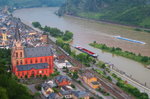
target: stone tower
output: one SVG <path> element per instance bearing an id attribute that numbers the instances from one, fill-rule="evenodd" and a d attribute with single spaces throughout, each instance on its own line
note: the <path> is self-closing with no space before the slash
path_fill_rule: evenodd
<path id="1" fill-rule="evenodd" d="M 18 24 L 17 23 L 15 30 L 14 40 L 12 49 L 11 54 L 12 69 L 12 70 L 14 74 L 16 70 L 16 66 L 19 65 L 23 65 L 24 63 L 24 47 L 22 45 L 22 40 L 21 40 L 19 28 Z"/>

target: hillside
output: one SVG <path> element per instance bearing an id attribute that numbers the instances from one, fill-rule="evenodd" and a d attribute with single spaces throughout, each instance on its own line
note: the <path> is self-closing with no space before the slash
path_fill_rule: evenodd
<path id="1" fill-rule="evenodd" d="M 7 5 L 13 7 L 18 7 L 16 8 L 25 7 L 33 7 L 48 6 L 58 6 L 62 5 L 65 1 L 66 0 L 0 0 L 0 7 Z"/>
<path id="2" fill-rule="evenodd" d="M 143 27 L 148 28 L 150 28 L 150 0 L 67 0 L 67 2 L 62 6 L 58 12 L 59 15 L 67 14 L 81 17 L 93 19 L 98 20 L 103 20 L 113 22 L 130 25 L 134 25 Z"/>

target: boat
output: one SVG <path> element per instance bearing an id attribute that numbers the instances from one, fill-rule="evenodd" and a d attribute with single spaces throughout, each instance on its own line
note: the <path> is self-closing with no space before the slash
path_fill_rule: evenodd
<path id="1" fill-rule="evenodd" d="M 114 36 L 115 38 L 128 41 L 141 44 L 147 44 L 145 42 L 134 40 L 126 38 L 119 36 Z"/>
<path id="2" fill-rule="evenodd" d="M 97 54 L 84 48 L 79 46 L 75 46 L 76 49 L 80 50 L 80 51 L 85 53 L 95 58 L 99 57 L 98 56 Z"/>

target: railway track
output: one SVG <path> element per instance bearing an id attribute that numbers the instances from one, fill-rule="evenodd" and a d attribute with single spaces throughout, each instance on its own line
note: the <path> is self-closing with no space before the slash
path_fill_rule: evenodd
<path id="1" fill-rule="evenodd" d="M 85 66 L 78 61 L 74 59 L 65 53 L 63 52 L 65 51 L 61 51 L 63 50 L 59 48 L 53 41 L 49 39 L 49 43 L 51 43 L 55 48 L 55 49 L 60 51 L 65 57 L 65 59 L 66 59 L 77 66 L 81 69 L 83 70 L 84 68 L 87 72 L 88 71 L 95 75 L 98 79 L 98 80 L 101 84 L 106 90 L 117 98 L 120 99 L 135 99 L 135 98 L 129 95 L 125 92 L 119 88 L 114 84 L 109 82 L 105 79 L 100 76 L 99 74 L 92 70 L 86 70 L 86 66 Z"/>

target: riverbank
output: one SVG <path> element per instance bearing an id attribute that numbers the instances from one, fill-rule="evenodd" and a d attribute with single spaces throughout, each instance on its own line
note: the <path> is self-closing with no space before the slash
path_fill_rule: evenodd
<path id="1" fill-rule="evenodd" d="M 79 18 L 83 20 L 87 20 L 96 22 L 100 23 L 109 24 L 113 25 L 120 26 L 124 27 L 129 28 L 132 30 L 137 31 L 142 31 L 148 33 L 150 33 L 150 29 L 141 27 L 139 26 L 133 25 L 123 24 L 116 22 L 108 20 L 100 20 L 83 17 L 79 16 L 72 15 L 66 14 L 63 16 L 68 16 L 76 18 Z M 57 14 L 56 13 L 56 15 L 57 15 Z"/>
<path id="2" fill-rule="evenodd" d="M 104 44 L 99 44 L 95 42 L 91 43 L 89 45 L 95 48 L 97 48 L 107 52 L 111 52 L 110 53 L 125 57 L 133 60 L 139 62 L 143 64 L 147 67 L 146 65 L 150 65 L 150 57 L 145 56 L 141 56 L 140 54 L 137 55 L 134 53 L 126 51 L 122 51 L 122 49 L 121 48 L 109 47 Z"/>

